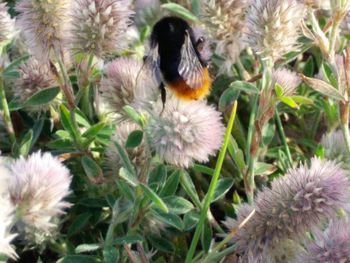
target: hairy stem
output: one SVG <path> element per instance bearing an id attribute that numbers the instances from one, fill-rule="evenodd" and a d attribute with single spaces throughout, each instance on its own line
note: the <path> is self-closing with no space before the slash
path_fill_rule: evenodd
<path id="1" fill-rule="evenodd" d="M 12 122 L 8 105 L 6 97 L 6 95 L 4 87 L 3 79 L 0 76 L 0 96 L 1 104 L 3 112 L 3 118 L 6 130 L 7 130 L 12 147 L 16 142 L 16 138 Z"/>

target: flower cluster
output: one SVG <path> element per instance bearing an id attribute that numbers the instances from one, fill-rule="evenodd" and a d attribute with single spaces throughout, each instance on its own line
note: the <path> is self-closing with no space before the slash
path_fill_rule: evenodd
<path id="1" fill-rule="evenodd" d="M 257 196 L 254 206 L 245 205 L 239 209 L 237 221 L 229 221 L 225 224 L 231 229 L 240 224 L 255 208 L 256 212 L 250 221 L 239 230 L 233 240 L 237 245 L 236 252 L 246 259 L 251 255 L 263 262 L 268 262 L 272 260 L 275 247 L 279 246 L 280 242 L 288 239 L 297 241 L 303 238 L 306 231 L 313 230 L 323 222 L 330 218 L 335 218 L 337 214 L 337 209 L 344 207 L 350 198 L 350 184 L 346 177 L 346 173 L 336 163 L 329 161 L 322 161 L 316 158 L 312 158 L 310 167 L 303 165 L 297 169 L 289 170 L 288 174 L 272 182 L 271 188 L 264 188 Z"/>
<path id="2" fill-rule="evenodd" d="M 6 3 L 0 3 L 0 43 L 7 40 L 11 39 L 15 32 L 15 20 L 11 18 L 8 12 L 8 7 L 7 9 Z"/>

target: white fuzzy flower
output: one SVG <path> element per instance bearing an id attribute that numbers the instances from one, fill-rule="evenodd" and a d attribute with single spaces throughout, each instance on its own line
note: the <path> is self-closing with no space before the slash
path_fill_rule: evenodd
<path id="1" fill-rule="evenodd" d="M 21 157 L 12 163 L 11 168 L 12 177 L 9 186 L 9 191 L 11 200 L 16 209 L 17 213 L 26 226 L 45 232 L 49 232 L 55 225 L 51 220 L 54 217 L 64 213 L 64 209 L 70 206 L 70 204 L 62 200 L 70 193 L 69 188 L 71 181 L 71 176 L 69 170 L 56 158 L 49 153 L 36 152 L 32 154 L 27 158 Z"/>
<path id="2" fill-rule="evenodd" d="M 14 208 L 8 199 L 1 196 L 0 197 L 0 205 L 1 209 L 0 214 L 0 258 L 2 254 L 10 258 L 15 259 L 17 258 L 17 255 L 14 249 L 11 245 L 11 241 L 15 238 L 17 234 L 10 233 L 11 228 L 14 222 Z"/>
<path id="3" fill-rule="evenodd" d="M 15 32 L 15 20 L 11 18 L 9 12 L 8 14 L 8 9 L 6 5 L 6 3 L 1 3 L 0 1 L 0 42 L 5 41 L 6 41 L 12 38 Z"/>
<path id="4" fill-rule="evenodd" d="M 224 127 L 221 121 L 220 113 L 216 111 L 213 107 L 209 106 L 203 101 L 185 101 L 179 100 L 174 97 L 168 99 L 166 103 L 165 108 L 161 116 L 159 114 L 162 108 L 162 104 L 158 103 L 155 107 L 155 111 L 150 117 L 148 126 L 146 130 L 150 147 L 162 158 L 167 162 L 182 167 L 189 167 L 194 161 L 203 162 L 209 161 L 209 155 L 214 155 L 221 145 L 224 131 Z"/>
<path id="5" fill-rule="evenodd" d="M 8 194 L 8 186 L 11 176 L 9 168 L 9 164 L 7 160 L 3 157 L 0 157 L 0 198 L 3 196 Z"/>
<path id="6" fill-rule="evenodd" d="M 273 87 L 274 89 L 274 85 L 277 83 L 282 87 L 284 96 L 290 96 L 294 94 L 301 81 L 300 77 L 294 72 L 291 71 L 285 68 L 281 68 L 281 69 L 274 70 L 272 74 L 272 78 L 273 82 L 272 81 Z"/>

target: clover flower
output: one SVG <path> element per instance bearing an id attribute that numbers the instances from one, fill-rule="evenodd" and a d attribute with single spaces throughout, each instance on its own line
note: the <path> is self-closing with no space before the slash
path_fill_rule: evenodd
<path id="1" fill-rule="evenodd" d="M 16 85 L 12 88 L 14 89 L 14 93 L 19 99 L 21 103 L 25 103 L 28 99 L 36 93 L 44 89 L 52 87 L 59 85 L 58 84 L 55 77 L 51 71 L 49 64 L 44 62 L 40 63 L 39 61 L 32 57 L 24 64 L 19 67 L 20 78 L 16 80 Z M 44 105 L 26 107 L 32 112 L 37 112 L 44 111 L 48 110 L 48 104 Z M 50 104 L 55 103 L 54 101 Z"/>
<path id="2" fill-rule="evenodd" d="M 69 11 L 69 0 L 22 0 L 16 4 L 16 10 L 19 14 L 17 20 L 19 29 L 21 29 L 30 51 L 37 59 L 47 61 L 51 56 L 63 53 L 67 43 L 67 32 L 70 24 Z"/>
<path id="3" fill-rule="evenodd" d="M 10 40 L 14 35 L 15 31 L 15 20 L 11 18 L 10 14 L 8 13 L 8 9 L 6 3 L 1 3 L 0 1 L 0 43 L 4 41 Z"/>
<path id="4" fill-rule="evenodd" d="M 331 262 L 337 263 L 344 262 L 350 262 L 350 225 L 348 220 L 343 219 L 339 219 L 331 222 L 329 226 L 323 233 L 319 231 L 319 232 L 315 234 L 315 240 L 307 244 L 306 251 L 302 253 L 296 262 L 301 263 L 307 262 L 308 263 Z"/>
<path id="5" fill-rule="evenodd" d="M 252 2 L 249 8 L 246 17 L 246 28 L 244 36 L 245 42 L 252 47 L 255 52 L 264 59 L 269 59 L 275 61 L 283 57 L 287 53 L 298 49 L 297 39 L 300 37 L 300 25 L 303 19 L 305 10 L 304 5 L 294 0 L 257 0 Z"/>
<path id="6" fill-rule="evenodd" d="M 334 161 L 340 164 L 341 167 L 349 173 L 350 171 L 350 156 L 348 152 L 343 134 L 341 130 L 337 130 L 339 131 L 334 131 L 328 134 L 323 135 L 322 139 L 321 140 L 321 144 L 324 148 L 325 152 L 324 154 L 326 159 Z"/>
<path id="7" fill-rule="evenodd" d="M 148 103 L 157 99 L 159 92 L 153 79 L 149 76 L 153 75 L 148 68 L 143 66 L 143 62 L 129 58 L 119 58 L 107 64 L 104 69 L 104 76 L 101 82 L 101 88 L 102 96 L 108 103 L 113 111 L 120 113 L 125 105 L 132 105 L 136 108 L 145 107 Z"/>
<path id="8" fill-rule="evenodd" d="M 284 68 L 274 70 L 272 74 L 272 86 L 273 88 L 277 82 L 282 88 L 283 90 L 283 96 L 290 96 L 294 94 L 296 90 L 296 88 L 300 85 L 301 81 L 300 77 L 296 74 L 296 73 Z"/>
<path id="9" fill-rule="evenodd" d="M 9 186 L 9 191 L 11 202 L 16 208 L 17 213 L 24 225 L 39 232 L 49 233 L 55 225 L 52 221 L 53 218 L 64 213 L 64 209 L 71 205 L 63 200 L 70 193 L 69 188 L 71 181 L 71 176 L 69 170 L 56 158 L 49 153 L 36 152 L 26 158 L 22 157 L 12 163 L 10 168 L 12 176 Z"/>
<path id="10" fill-rule="evenodd" d="M 245 46 L 241 38 L 244 26 L 245 12 L 249 4 L 249 0 L 205 0 L 202 5 L 202 15 L 204 24 L 210 33 L 216 46 L 215 52 L 219 55 L 224 57 L 225 61 L 220 68 L 218 72 L 231 74 L 230 69 L 233 63 L 235 63 L 241 52 Z"/>
<path id="11" fill-rule="evenodd" d="M 112 52 L 123 47 L 125 40 L 125 33 L 130 23 L 130 16 L 133 14 L 129 7 L 129 0 L 74 0 L 72 8 L 72 19 L 71 40 L 73 50 L 83 53 L 92 54 L 99 57 Z"/>
<path id="12" fill-rule="evenodd" d="M 122 164 L 119 154 L 115 145 L 117 143 L 122 146 L 124 146 L 131 132 L 138 130 L 140 130 L 140 126 L 130 121 L 126 120 L 121 122 L 117 125 L 116 131 L 112 137 L 111 142 L 108 146 L 106 151 L 107 161 L 108 166 L 114 171 L 118 171 Z M 147 157 L 144 141 L 138 146 L 131 149 L 126 149 L 130 159 L 135 166 L 136 167 L 142 167 Z"/>
<path id="13" fill-rule="evenodd" d="M 250 254 L 264 262 L 269 262 L 273 256 L 273 252 L 280 243 L 286 240 L 298 240 L 302 239 L 306 231 L 312 230 L 328 219 L 336 216 L 338 209 L 346 205 L 350 196 L 350 184 L 346 177 L 345 171 L 332 161 L 323 161 L 316 158 L 312 158 L 310 167 L 303 165 L 296 169 L 292 169 L 283 177 L 276 179 L 272 182 L 271 188 L 265 188 L 260 192 L 257 195 L 254 207 L 249 205 L 244 205 L 239 209 L 238 214 L 237 221 L 230 220 L 226 222 L 227 227 L 233 228 L 241 223 L 255 207 L 256 211 L 254 215 L 243 227 L 239 229 L 233 241 L 237 246 L 236 252 L 244 259 L 247 259 Z"/>
<path id="14" fill-rule="evenodd" d="M 149 123 L 146 130 L 149 146 L 162 158 L 167 162 L 182 167 L 189 167 L 194 161 L 203 162 L 207 162 L 210 155 L 214 155 L 221 145 L 224 131 L 224 127 L 221 121 L 220 113 L 216 111 L 213 107 L 209 106 L 203 101 L 182 101 L 172 97 L 167 100 L 164 110 L 160 117 L 159 114 L 162 109 L 162 104 L 158 103 L 155 107 L 154 113 L 150 115 Z"/>
<path id="15" fill-rule="evenodd" d="M 15 260 L 18 257 L 14 249 L 11 245 L 12 240 L 18 235 L 16 234 L 11 233 L 11 229 L 13 225 L 14 221 L 14 208 L 7 198 L 0 196 L 0 205 L 1 209 L 0 218 L 0 256 L 4 255 Z"/>

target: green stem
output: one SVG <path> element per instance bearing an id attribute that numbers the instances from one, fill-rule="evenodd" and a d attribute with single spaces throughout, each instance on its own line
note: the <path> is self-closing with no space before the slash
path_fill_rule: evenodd
<path id="1" fill-rule="evenodd" d="M 93 110 L 92 105 L 93 105 L 90 99 L 90 93 L 92 89 L 92 87 L 90 81 L 90 70 L 92 67 L 93 60 L 94 56 L 93 54 L 90 54 L 88 58 L 87 73 L 88 74 L 89 74 L 88 78 L 88 82 L 86 87 L 83 87 L 82 109 L 84 113 L 86 113 L 90 120 L 94 119 L 93 118 Z"/>
<path id="2" fill-rule="evenodd" d="M 349 121 L 349 103 L 342 103 L 339 105 L 340 113 L 340 117 L 341 127 L 347 148 L 349 153 L 350 153 L 350 140 Z"/>
<path id="3" fill-rule="evenodd" d="M 254 128 L 255 130 L 254 123 L 258 106 L 258 95 L 254 95 L 252 104 L 253 103 L 249 121 L 249 126 L 247 138 L 246 151 L 246 162 L 249 163 L 250 161 L 250 151 L 252 139 Z"/>
<path id="4" fill-rule="evenodd" d="M 284 147 L 284 149 L 288 159 L 290 169 L 293 165 L 293 161 L 289 147 L 287 142 L 286 137 L 282 123 L 279 114 L 279 112 L 276 106 L 275 112 L 275 116 L 279 133 L 281 139 Z"/>
<path id="5" fill-rule="evenodd" d="M 0 76 L 0 96 L 1 104 L 3 111 L 3 118 L 6 130 L 7 130 L 11 144 L 13 145 L 11 146 L 15 145 L 16 141 L 16 138 L 12 122 L 10 115 L 10 113 L 6 97 L 5 89 L 4 88 L 3 80 Z"/>
<path id="6" fill-rule="evenodd" d="M 219 178 L 220 172 L 226 153 L 227 148 L 229 141 L 236 114 L 237 108 L 237 101 L 235 101 L 233 107 L 228 125 L 226 131 L 223 144 L 219 154 L 215 169 L 208 191 L 204 201 L 203 209 L 201 210 L 200 219 L 193 237 L 190 248 L 185 260 L 185 263 L 191 263 L 200 236 L 206 219 L 207 219 L 207 215 L 211 201 L 213 197 L 216 186 Z"/>

